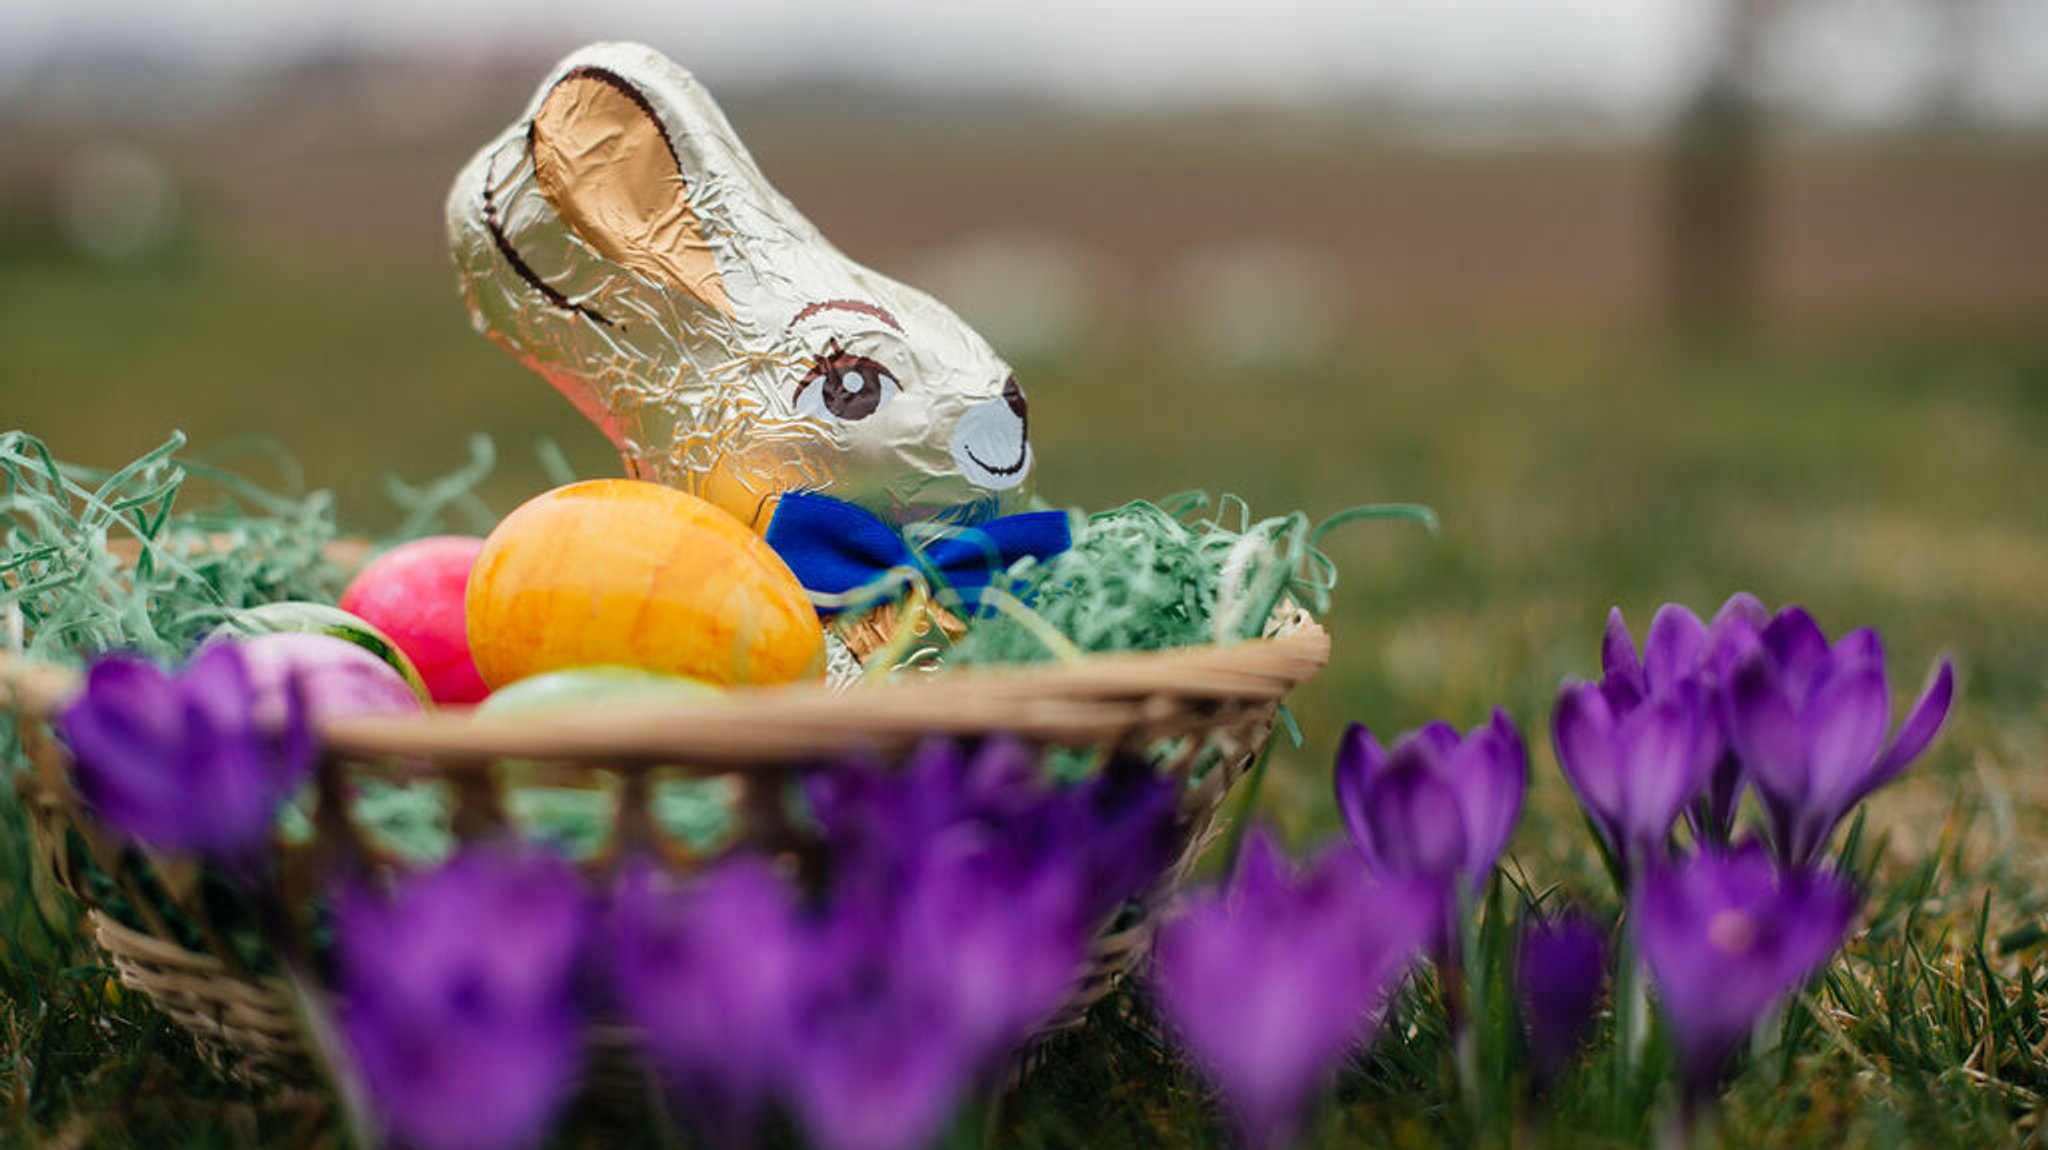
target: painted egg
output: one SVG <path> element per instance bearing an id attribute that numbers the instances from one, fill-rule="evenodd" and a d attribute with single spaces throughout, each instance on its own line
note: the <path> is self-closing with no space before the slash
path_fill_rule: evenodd
<path id="1" fill-rule="evenodd" d="M 283 633 L 314 633 L 330 635 L 357 645 L 389 665 L 402 676 L 424 702 L 433 697 L 409 658 L 388 635 L 363 619 L 331 605 L 305 601 L 282 601 L 257 606 L 237 612 L 230 621 L 217 628 L 208 638 L 241 639 L 260 634 Z"/>
<path id="2" fill-rule="evenodd" d="M 614 704 L 650 704 L 701 701 L 724 694 L 718 687 L 693 679 L 621 666 L 596 666 L 553 671 L 525 678 L 494 692 L 475 710 L 478 715 L 561 713 Z"/>
<path id="3" fill-rule="evenodd" d="M 286 682 L 296 676 L 313 719 L 317 721 L 350 716 L 417 714 L 424 707 L 419 696 L 396 670 L 363 648 L 341 638 L 319 633 L 275 633 L 258 635 L 240 642 L 251 675 L 257 717 L 264 722 L 280 722 L 286 710 Z"/>
<path id="4" fill-rule="evenodd" d="M 526 678 L 496 691 L 474 711 L 479 716 L 561 714 L 619 705 L 687 705 L 715 699 L 725 694 L 720 688 L 695 680 L 628 667 L 596 666 L 548 672 Z M 539 786 L 514 783 L 504 794 L 508 814 L 524 836 L 552 844 L 573 859 L 593 857 L 612 834 L 618 801 L 617 789 L 597 782 L 606 776 L 595 774 L 588 786 Z M 713 848 L 732 830 L 736 784 L 728 778 L 670 778 L 656 778 L 648 806 L 657 826 L 677 840 L 703 852 Z"/>
<path id="5" fill-rule="evenodd" d="M 677 675 L 719 685 L 783 683 L 820 674 L 823 666 L 823 629 L 800 584 L 775 552 L 740 520 L 704 500 L 655 483 L 624 478 L 579 482 L 540 495 L 514 511 L 488 537 L 469 580 L 467 603 L 469 645 L 484 681 L 496 688 L 543 672 L 612 664 Z"/>
<path id="6" fill-rule="evenodd" d="M 462 704 L 479 702 L 489 692 L 471 656 L 465 616 L 465 595 L 470 572 L 484 541 L 469 536 L 435 536 L 407 542 L 381 554 L 358 573 L 341 596 L 340 608 L 364 619 L 390 636 L 416 667 L 435 702 Z"/>

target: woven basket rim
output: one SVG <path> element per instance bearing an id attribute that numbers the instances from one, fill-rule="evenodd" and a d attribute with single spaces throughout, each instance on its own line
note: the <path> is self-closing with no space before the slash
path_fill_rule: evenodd
<path id="1" fill-rule="evenodd" d="M 358 759 L 426 758 L 450 767 L 510 758 L 654 765 L 679 762 L 722 768 L 787 766 L 858 745 L 890 750 L 929 735 L 1005 732 L 1043 741 L 1089 742 L 1115 738 L 1123 731 L 1204 724 L 1219 710 L 1275 703 L 1327 665 L 1331 638 L 1312 618 L 1300 612 L 1274 637 L 1157 651 L 1106 653 L 1061 663 L 951 669 L 934 675 L 897 675 L 877 684 L 835 689 L 820 683 L 741 689 L 706 699 L 623 704 L 569 714 L 480 716 L 454 708 L 415 716 L 333 719 L 320 725 L 328 752 Z M 0 652 L 0 704 L 33 718 L 48 718 L 75 692 L 80 678 L 72 671 Z"/>

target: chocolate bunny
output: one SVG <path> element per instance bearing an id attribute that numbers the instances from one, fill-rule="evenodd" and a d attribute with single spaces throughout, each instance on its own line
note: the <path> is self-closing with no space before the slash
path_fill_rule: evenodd
<path id="1" fill-rule="evenodd" d="M 816 492 L 852 502 L 897 525 L 938 517 L 971 524 L 988 518 L 1022 490 L 1032 467 L 1025 398 L 1008 367 L 976 332 L 936 300 L 845 258 L 765 179 L 714 102 L 690 73 L 648 47 L 611 42 L 581 49 L 555 67 L 522 119 L 476 155 L 455 180 L 447 206 L 451 245 L 474 324 L 563 392 L 622 451 L 629 473 L 690 490 L 763 529 L 784 491 Z"/>

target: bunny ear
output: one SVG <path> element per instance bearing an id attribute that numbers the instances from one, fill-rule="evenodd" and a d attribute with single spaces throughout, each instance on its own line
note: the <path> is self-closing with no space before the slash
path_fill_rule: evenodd
<path id="1" fill-rule="evenodd" d="M 556 213 L 582 239 L 605 258 L 640 275 L 689 294 L 729 318 L 734 313 L 712 249 L 693 206 L 674 143 L 645 96 L 620 75 L 596 66 L 579 66 L 565 73 L 546 95 L 530 123 L 530 147 L 537 183 Z"/>

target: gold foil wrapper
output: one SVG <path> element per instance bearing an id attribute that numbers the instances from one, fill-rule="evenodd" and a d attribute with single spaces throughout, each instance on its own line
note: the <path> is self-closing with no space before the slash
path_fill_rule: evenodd
<path id="1" fill-rule="evenodd" d="M 712 99 L 688 72 L 649 48 L 600 43 L 559 63 L 521 119 L 478 153 L 454 181 L 447 208 L 452 251 L 473 323 L 559 389 L 619 448 L 629 473 L 692 491 L 763 529 L 779 492 L 799 488 L 849 500 L 899 524 L 938 517 L 977 521 L 1008 509 L 1026 490 L 1033 462 L 1024 397 L 1007 366 L 977 333 L 935 299 L 845 258 L 765 179 Z"/>

